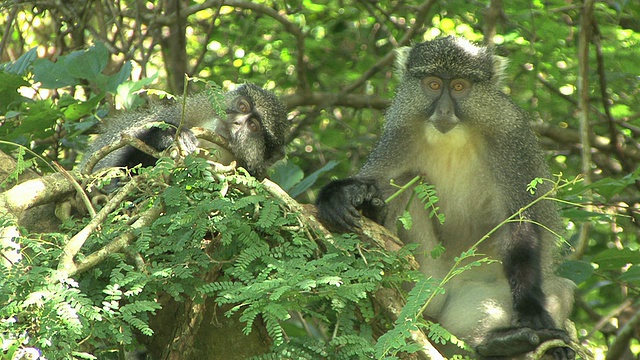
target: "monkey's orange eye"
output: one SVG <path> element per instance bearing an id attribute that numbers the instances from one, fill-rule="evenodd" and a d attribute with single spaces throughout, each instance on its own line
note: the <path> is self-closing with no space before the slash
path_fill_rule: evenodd
<path id="1" fill-rule="evenodd" d="M 469 89 L 470 88 L 470 84 L 467 80 L 461 79 L 456 79 L 458 80 L 453 80 L 451 83 L 451 88 L 454 93 L 463 93 Z"/>
<path id="2" fill-rule="evenodd" d="M 254 132 L 258 132 L 260 129 L 260 125 L 258 121 L 253 119 L 251 121 L 250 119 L 247 125 L 250 131 Z"/>
<path id="3" fill-rule="evenodd" d="M 423 86 L 426 86 L 429 90 L 434 91 L 440 91 L 442 88 L 442 82 L 439 78 L 431 76 L 427 77 L 422 80 Z"/>
<path id="4" fill-rule="evenodd" d="M 239 101 L 237 106 L 239 111 L 243 113 L 249 113 L 251 109 L 251 106 L 247 100 L 243 99 L 239 100 Z"/>

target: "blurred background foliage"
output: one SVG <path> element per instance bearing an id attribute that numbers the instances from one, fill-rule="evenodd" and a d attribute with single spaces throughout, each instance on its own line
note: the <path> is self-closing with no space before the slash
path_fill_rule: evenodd
<path id="1" fill-rule="evenodd" d="M 334 161 L 338 165 L 320 176 L 315 184 L 295 191 L 300 202 L 313 202 L 318 189 L 333 177 L 344 177 L 358 170 L 380 134 L 384 113 L 397 85 L 393 64 L 393 49 L 451 33 L 495 46 L 497 53 L 510 59 L 503 88 L 513 99 L 530 113 L 554 172 L 570 179 L 582 174 L 585 180 L 560 196 L 584 205 L 583 211 L 567 210 L 568 243 L 573 250 L 561 270 L 579 284 L 579 296 L 574 316 L 580 335 L 602 353 L 621 330 L 630 328 L 624 360 L 636 358 L 640 352 L 639 254 L 640 188 L 638 165 L 640 161 L 640 4 L 635 0 L 579 1 L 575 0 L 483 1 L 449 0 L 432 1 L 306 0 L 251 1 L 177 0 L 137 1 L 132 0 L 0 1 L 0 63 L 0 150 L 15 155 L 17 143 L 71 170 L 82 155 L 89 138 L 109 113 L 142 105 L 139 89 L 150 88 L 181 94 L 184 87 L 184 74 L 213 81 L 227 89 L 247 80 L 274 91 L 284 99 L 290 111 L 291 131 L 288 149 L 288 168 L 308 175 Z M 587 35 L 588 53 L 580 53 L 580 35 Z M 51 172 L 49 168 L 37 162 L 38 171 Z M 586 97 L 580 97 L 581 84 L 586 84 Z M 586 70 L 587 79 L 580 78 L 580 69 Z M 198 86 L 189 84 L 189 91 L 196 91 Z M 587 114 L 588 124 L 579 122 Z"/>

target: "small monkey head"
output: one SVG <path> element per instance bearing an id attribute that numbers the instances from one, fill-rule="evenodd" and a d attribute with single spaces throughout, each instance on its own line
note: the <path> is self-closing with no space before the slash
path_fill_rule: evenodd
<path id="1" fill-rule="evenodd" d="M 263 178 L 266 174 L 266 168 L 284 156 L 285 138 L 289 128 L 286 109 L 283 103 L 272 93 L 253 84 L 247 83 L 226 95 L 226 109 L 227 117 L 224 122 L 229 132 L 228 138 L 229 144 L 240 166 L 244 167 L 257 178 Z"/>

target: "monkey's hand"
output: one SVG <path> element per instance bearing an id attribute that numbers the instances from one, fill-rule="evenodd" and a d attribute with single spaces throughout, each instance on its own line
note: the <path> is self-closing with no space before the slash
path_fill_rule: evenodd
<path id="1" fill-rule="evenodd" d="M 182 129 L 178 137 L 178 141 L 182 150 L 185 152 L 185 155 L 193 153 L 196 149 L 199 143 L 197 138 L 193 131 L 189 129 Z"/>
<path id="2" fill-rule="evenodd" d="M 549 340 L 558 339 L 562 340 L 566 343 L 570 343 L 570 339 L 565 331 L 558 329 L 533 329 L 526 327 L 497 329 L 492 332 L 483 343 L 476 347 L 476 351 L 482 358 L 497 359 L 508 358 L 533 351 L 541 344 Z M 547 353 L 552 356 L 556 360 L 571 360 L 575 359 L 575 353 L 570 347 L 559 347 L 550 349 Z"/>
<path id="3" fill-rule="evenodd" d="M 149 129 L 144 129 L 144 131 L 135 133 L 133 135 L 145 143 L 158 151 L 163 151 L 174 145 L 174 140 L 176 140 L 176 130 L 175 127 L 163 128 L 156 126 Z M 177 136 L 177 141 L 182 152 L 186 155 L 194 152 L 198 145 L 198 140 L 194 132 L 187 128 L 183 128 Z M 143 163 L 143 166 L 148 166 L 154 163 L 148 164 Z M 140 163 L 136 161 L 133 165 Z"/>
<path id="4" fill-rule="evenodd" d="M 327 225 L 338 230 L 353 232 L 361 227 L 360 222 L 361 213 L 367 217 L 379 223 L 384 220 L 386 209 L 386 205 L 377 186 L 373 180 L 366 180 L 354 178 L 346 178 L 348 179 L 337 180 L 328 184 L 320 191 L 316 205 L 317 207 L 320 220 Z"/>

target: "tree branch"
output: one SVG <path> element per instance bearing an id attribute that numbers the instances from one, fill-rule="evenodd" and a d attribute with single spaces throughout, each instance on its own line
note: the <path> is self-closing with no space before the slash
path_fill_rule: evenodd
<path id="1" fill-rule="evenodd" d="M 28 209 L 40 205 L 54 202 L 74 192 L 74 187 L 63 174 L 55 173 L 44 177 L 26 181 L 0 194 L 0 212 L 5 211 L 16 216 Z"/>
<path id="2" fill-rule="evenodd" d="M 282 99 L 289 109 L 295 108 L 301 106 L 307 106 L 311 105 L 322 106 L 346 106 L 356 108 L 369 108 L 379 110 L 385 110 L 389 105 L 391 100 L 381 97 L 368 95 L 350 94 L 343 94 L 324 92 L 312 92 L 308 93 L 299 93 L 283 96 Z"/>
<path id="3" fill-rule="evenodd" d="M 640 311 L 636 311 L 632 318 L 627 322 L 624 325 L 618 332 L 615 341 L 609 346 L 607 354 L 605 360 L 612 360 L 621 359 L 624 353 L 629 350 L 629 343 L 636 333 L 636 329 L 640 324 Z"/>
<path id="4" fill-rule="evenodd" d="M 90 235 L 97 227 L 101 225 L 108 215 L 117 208 L 133 189 L 137 188 L 146 178 L 142 175 L 133 178 L 123 187 L 117 192 L 114 196 L 82 230 L 72 237 L 63 249 L 58 266 L 58 279 L 71 276 L 77 272 L 78 268 L 74 262 L 74 258 Z"/>
<path id="5" fill-rule="evenodd" d="M 485 19 L 484 34 L 484 41 L 487 46 L 494 47 L 494 38 L 497 32 L 496 28 L 498 22 L 504 20 L 505 16 L 503 11 L 502 0 L 491 0 L 488 6 L 483 12 Z"/>
<path id="6" fill-rule="evenodd" d="M 159 217 L 163 210 L 163 206 L 156 204 L 145 212 L 141 214 L 139 218 L 131 225 L 131 230 L 121 235 L 102 248 L 88 255 L 87 257 L 77 264 L 74 271 L 70 271 L 66 276 L 73 276 L 76 274 L 89 270 L 103 261 L 112 254 L 122 250 L 137 238 L 135 230 L 149 226 Z"/>

